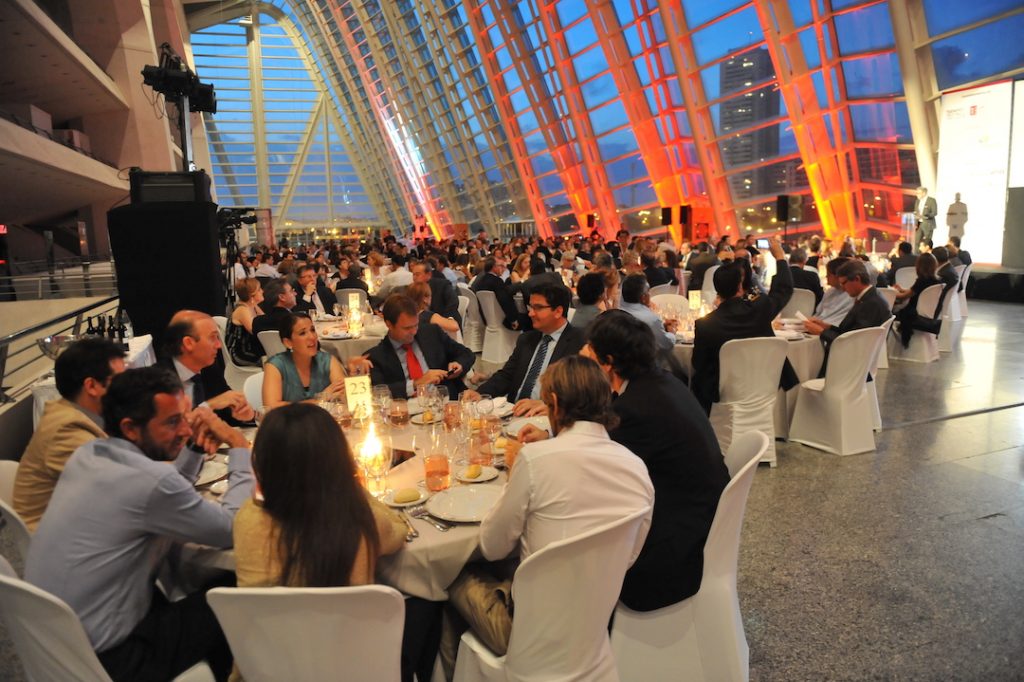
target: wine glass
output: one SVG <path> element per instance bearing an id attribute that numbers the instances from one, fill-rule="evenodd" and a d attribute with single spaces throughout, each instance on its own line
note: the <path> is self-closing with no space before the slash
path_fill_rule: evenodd
<path id="1" fill-rule="evenodd" d="M 372 387 L 371 400 L 373 406 L 376 413 L 380 415 L 382 419 L 386 420 L 389 414 L 392 400 L 390 389 L 387 385 L 377 385 Z"/>
<path id="2" fill-rule="evenodd" d="M 391 424 L 395 426 L 404 426 L 409 423 L 410 417 L 408 403 L 407 399 L 392 399 L 389 412 Z"/>

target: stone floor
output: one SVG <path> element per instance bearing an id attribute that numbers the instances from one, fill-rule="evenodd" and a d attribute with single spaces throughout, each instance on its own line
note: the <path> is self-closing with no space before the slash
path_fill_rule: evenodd
<path id="1" fill-rule="evenodd" d="M 739 593 L 749 643 L 752 680 L 1024 680 L 1024 582 L 1020 578 L 1024 556 L 1024 305 L 974 302 L 957 351 L 930 365 L 895 362 L 878 377 L 884 429 L 876 436 L 876 452 L 842 458 L 795 444 L 779 443 L 779 467 L 758 469 L 748 504 L 740 554 Z M 12 650 L 0 632 L 0 680 L 21 680 Z M 0 552 L 11 549 L 0 540 Z"/>

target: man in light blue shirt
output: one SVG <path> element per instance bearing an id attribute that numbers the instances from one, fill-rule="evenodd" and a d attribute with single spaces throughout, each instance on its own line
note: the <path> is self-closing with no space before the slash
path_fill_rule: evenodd
<path id="1" fill-rule="evenodd" d="M 673 348 L 675 341 L 675 336 L 673 332 L 666 329 L 665 325 L 659 315 L 650 308 L 650 288 L 646 278 L 643 274 L 633 274 L 624 278 L 622 286 L 622 297 L 619 308 L 629 313 L 649 325 L 653 330 L 658 350 L 669 351 Z"/>
<path id="2" fill-rule="evenodd" d="M 113 379 L 103 401 L 104 426 L 110 436 L 82 445 L 69 459 L 32 542 L 26 563 L 25 580 L 64 600 L 78 616 L 103 665 L 114 680 L 170 679 L 203 659 L 225 677 L 230 668 L 230 653 L 216 620 L 201 591 L 171 605 L 155 589 L 155 574 L 175 542 L 193 542 L 219 547 L 231 547 L 234 513 L 251 494 L 253 484 L 248 443 L 240 432 L 227 426 L 207 409 L 190 411 L 180 380 L 166 368 L 151 367 L 124 372 Z M 229 445 L 228 489 L 219 504 L 203 499 L 193 486 L 204 460 L 204 451 L 213 451 L 222 441 Z"/>
<path id="3" fill-rule="evenodd" d="M 840 266 L 849 260 L 844 258 L 830 260 L 826 267 L 826 278 L 829 286 L 815 310 L 814 317 L 818 318 L 833 326 L 838 326 L 845 318 L 853 306 L 855 299 L 850 297 L 839 284 L 837 273 Z"/>

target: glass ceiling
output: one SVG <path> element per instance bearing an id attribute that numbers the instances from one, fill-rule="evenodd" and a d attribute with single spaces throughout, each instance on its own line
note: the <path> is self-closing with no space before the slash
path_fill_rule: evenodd
<path id="1" fill-rule="evenodd" d="M 922 82 L 932 91 L 911 93 L 912 103 L 934 103 L 941 91 L 1024 74 L 1024 51 L 990 47 L 1014 45 L 1024 33 L 1024 11 L 1019 0 L 922 0 L 923 13 L 901 18 L 888 1 L 589 0 L 277 0 L 228 3 L 216 22 L 192 22 L 196 71 L 216 86 L 219 112 L 206 118 L 214 181 L 221 204 L 271 207 L 277 225 L 304 227 L 386 226 L 404 231 L 421 215 L 440 235 L 463 229 L 497 231 L 506 223 L 533 223 L 540 234 L 565 234 L 593 225 L 609 236 L 620 228 L 692 238 L 735 230 L 778 230 L 777 205 L 789 209 L 788 229 L 864 236 L 898 230 L 900 214 L 912 206 L 922 154 L 935 154 L 937 142 L 923 143 L 928 121 L 912 119 L 903 82 Z M 690 205 L 693 219 L 685 225 L 661 226 L 661 207 Z M 908 81 L 902 71 L 910 54 L 915 72 Z"/>

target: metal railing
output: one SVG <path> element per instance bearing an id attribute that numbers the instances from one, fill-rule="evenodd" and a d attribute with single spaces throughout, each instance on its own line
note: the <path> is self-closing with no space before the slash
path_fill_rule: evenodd
<path id="1" fill-rule="evenodd" d="M 12 333 L 0 339 L 0 404 L 13 402 L 15 398 L 8 394 L 7 378 L 45 357 L 36 335 L 46 330 L 46 336 L 70 335 L 75 337 L 81 334 L 83 321 L 87 316 L 114 314 L 119 306 L 119 296 L 112 296 L 76 309 L 57 317 Z M 10 369 L 7 368 L 8 361 L 17 357 L 21 364 Z M 10 349 L 13 344 L 30 339 L 31 342 L 15 350 Z"/>
<path id="2" fill-rule="evenodd" d="M 102 296 L 114 296 L 118 294 L 116 275 L 111 263 L 107 262 L 98 264 L 80 263 L 76 266 L 66 265 L 48 272 L 41 272 L 34 274 L 7 276 L 0 276 L 0 301 L 17 301 Z"/>

